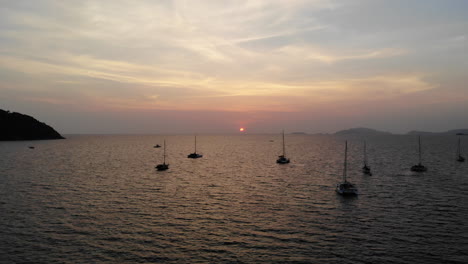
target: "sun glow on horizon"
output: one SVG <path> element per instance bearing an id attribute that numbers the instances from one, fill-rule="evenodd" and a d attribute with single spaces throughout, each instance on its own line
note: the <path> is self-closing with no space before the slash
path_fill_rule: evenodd
<path id="1" fill-rule="evenodd" d="M 240 134 L 271 132 L 285 126 L 301 131 L 330 132 L 361 124 L 371 127 L 401 132 L 426 127 L 435 131 L 466 125 L 468 68 L 468 35 L 465 29 L 468 24 L 468 1 L 431 1 L 430 5 L 423 0 L 405 1 L 356 1 L 351 4 L 337 0 L 281 1 L 138 1 L 138 5 L 130 1 L 71 1 L 65 5 L 56 0 L 22 1 L 1 1 L 0 17 L 0 108 L 26 113 L 39 111 L 47 123 L 53 124 L 64 133 L 99 133 L 104 130 L 113 133 L 154 132 L 172 131 L 180 134 L 201 127 L 205 131 L 233 133 L 236 125 Z M 379 26 L 366 22 L 365 18 L 373 18 Z M 392 9 L 392 16 L 385 15 Z M 67 16 L 50 15 L 59 13 Z"/>

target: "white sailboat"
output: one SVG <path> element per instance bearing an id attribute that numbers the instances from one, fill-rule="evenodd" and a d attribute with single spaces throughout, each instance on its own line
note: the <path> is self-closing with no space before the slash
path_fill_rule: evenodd
<path id="1" fill-rule="evenodd" d="M 347 140 L 345 143 L 345 156 L 344 163 L 343 178 L 343 182 L 336 185 L 336 192 L 341 195 L 358 195 L 358 190 L 356 186 L 351 183 L 347 181 Z"/>
<path id="2" fill-rule="evenodd" d="M 164 145 L 163 160 L 163 164 L 159 164 L 156 166 L 154 167 L 159 171 L 163 171 L 168 169 L 170 165 L 165 163 L 166 157 L 166 142 L 164 139 Z"/>
<path id="3" fill-rule="evenodd" d="M 365 174 L 372 176 L 372 172 L 371 171 L 370 166 L 368 166 L 367 161 L 366 142 L 364 140 L 364 166 L 362 168 L 362 172 Z"/>
<path id="4" fill-rule="evenodd" d="M 284 135 L 284 131 L 283 129 L 282 136 L 282 140 L 283 154 L 279 156 L 278 157 L 277 161 L 275 161 L 279 164 L 285 164 L 290 163 L 290 161 L 287 157 L 286 159 L 285 152 L 285 144 Z"/>
<path id="5" fill-rule="evenodd" d="M 195 139 L 194 146 L 195 144 L 195 149 L 194 153 L 189 154 L 187 157 L 190 158 L 194 159 L 203 157 L 203 155 L 199 154 L 197 154 L 197 138 L 195 134 Z"/>
<path id="6" fill-rule="evenodd" d="M 465 160 L 466 159 L 462 156 L 461 155 L 461 141 L 459 137 L 458 140 L 457 155 L 457 161 L 460 162 L 464 162 Z"/>
<path id="7" fill-rule="evenodd" d="M 411 171 L 418 172 L 423 172 L 427 171 L 427 169 L 423 164 L 422 166 L 421 159 L 421 139 L 419 135 L 418 137 L 418 141 L 419 147 L 418 152 L 419 150 L 419 162 L 418 164 L 411 167 Z"/>

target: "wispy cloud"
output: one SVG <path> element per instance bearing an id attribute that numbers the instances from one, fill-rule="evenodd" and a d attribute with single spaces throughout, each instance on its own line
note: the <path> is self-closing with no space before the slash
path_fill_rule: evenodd
<path id="1" fill-rule="evenodd" d="M 314 105 L 333 104 L 339 105 L 346 101 L 362 102 L 365 98 L 395 100 L 404 95 L 447 93 L 451 88 L 449 79 L 455 77 L 462 81 L 467 66 L 466 29 L 467 19 L 461 16 L 460 11 L 443 4 L 436 5 L 454 16 L 420 12 L 416 14 L 425 24 L 403 12 L 394 14 L 390 17 L 384 12 L 386 7 L 402 9 L 399 3 L 363 1 L 349 2 L 326 0 L 189 1 L 185 0 L 149 1 L 85 1 L 69 2 L 44 0 L 25 2 L 5 2 L 0 9 L 0 76 L 7 76 L 0 83 L 0 90 L 9 87 L 25 91 L 46 91 L 48 95 L 23 97 L 31 102 L 58 104 L 71 102 L 74 97 L 77 107 L 105 107 L 109 109 L 147 109 L 231 111 L 306 111 Z M 410 10 L 425 9 L 424 1 L 415 1 L 407 5 Z M 376 23 L 368 23 L 371 16 Z"/>
<path id="2" fill-rule="evenodd" d="M 341 51 L 331 51 L 323 48 L 319 48 L 311 46 L 302 46 L 290 45 L 278 49 L 278 52 L 288 56 L 292 56 L 297 58 L 301 58 L 318 61 L 331 64 L 332 63 L 348 60 L 360 60 L 379 59 L 392 57 L 404 55 L 408 52 L 402 49 L 388 48 L 379 49 L 363 51 L 361 50 L 348 51 L 344 53 Z"/>

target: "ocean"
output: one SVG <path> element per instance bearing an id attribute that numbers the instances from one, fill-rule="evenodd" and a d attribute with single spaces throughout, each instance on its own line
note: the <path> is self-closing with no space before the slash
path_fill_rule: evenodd
<path id="1" fill-rule="evenodd" d="M 417 136 L 404 135 L 382 135 L 366 137 L 368 158 L 373 175 L 364 175 L 361 170 L 363 159 L 363 138 L 326 135 L 286 135 L 286 156 L 291 159 L 291 164 L 276 164 L 277 156 L 282 153 L 281 134 L 197 135 L 197 152 L 204 155 L 201 159 L 188 159 L 187 155 L 195 150 L 192 135 L 68 135 L 66 140 L 0 142 L 0 263 L 468 263 L 468 163 L 455 161 L 457 136 L 422 136 L 422 162 L 429 170 L 423 173 L 410 172 L 410 167 L 418 162 Z M 344 141 L 348 139 L 348 180 L 358 186 L 360 194 L 356 197 L 343 197 L 335 194 L 335 186 L 343 179 Z M 167 163 L 171 164 L 168 171 L 156 171 L 155 166 L 162 162 L 163 148 L 153 148 L 157 144 L 162 144 L 165 138 L 167 145 Z M 468 137 L 462 137 L 462 152 L 468 153 Z"/>

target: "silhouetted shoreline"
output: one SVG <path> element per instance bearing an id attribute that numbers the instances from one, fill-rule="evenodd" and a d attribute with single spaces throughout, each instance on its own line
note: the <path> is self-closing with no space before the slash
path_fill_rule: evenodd
<path id="1" fill-rule="evenodd" d="M 54 129 L 45 123 L 41 122 L 30 116 L 19 113 L 7 111 L 0 109 L 0 141 L 10 141 L 33 140 L 42 140 L 61 139 L 65 138 L 61 135 Z"/>
<path id="2" fill-rule="evenodd" d="M 414 130 L 409 132 L 405 134 L 393 133 L 389 132 L 381 131 L 375 129 L 359 127 L 360 128 L 352 128 L 338 131 L 333 134 L 338 135 L 468 135 L 468 129 L 453 129 L 442 132 L 431 132 Z"/>

